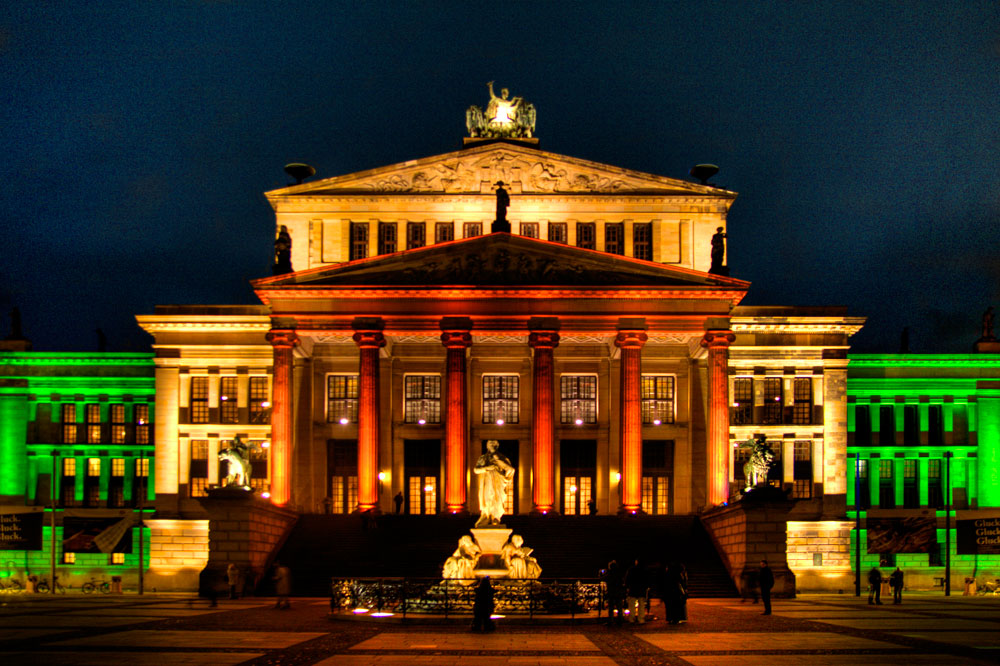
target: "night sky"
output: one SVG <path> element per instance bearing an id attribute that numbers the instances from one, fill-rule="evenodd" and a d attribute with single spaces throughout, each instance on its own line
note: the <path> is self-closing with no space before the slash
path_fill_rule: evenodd
<path id="1" fill-rule="evenodd" d="M 843 305 L 869 322 L 854 340 L 855 351 L 898 351 L 900 329 L 910 326 L 912 352 L 971 352 L 985 307 L 1000 304 L 1000 2 L 655 2 L 629 3 L 299 2 L 16 2 L 0 17 L 1 211 L 5 249 L 0 267 L 0 338 L 9 333 L 9 308 L 18 305 L 35 350 L 96 350 L 98 326 L 107 333 L 110 351 L 143 351 L 150 341 L 132 319 L 162 303 L 257 303 L 247 280 L 271 274 L 274 216 L 262 193 L 289 184 L 282 165 L 305 160 L 324 178 L 455 150 L 461 145 L 465 107 L 485 104 L 490 79 L 537 106 L 537 133 L 545 150 L 682 179 L 695 163 L 712 162 L 722 167 L 714 182 L 740 193 L 729 217 L 731 275 L 753 282 L 746 304 Z"/>

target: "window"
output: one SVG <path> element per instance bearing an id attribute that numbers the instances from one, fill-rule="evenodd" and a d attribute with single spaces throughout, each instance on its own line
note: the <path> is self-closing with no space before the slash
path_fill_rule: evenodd
<path id="1" fill-rule="evenodd" d="M 369 236 L 367 223 L 350 223 L 350 230 L 349 261 L 364 259 L 368 257 Z"/>
<path id="2" fill-rule="evenodd" d="M 657 425 L 674 422 L 674 404 L 675 380 L 674 376 L 650 375 L 642 375 L 640 389 L 642 421 L 644 425 Z"/>
<path id="3" fill-rule="evenodd" d="M 784 484 L 784 466 L 782 461 L 783 451 L 783 442 L 780 440 L 767 442 L 773 452 L 773 458 L 769 466 L 767 474 L 767 483 L 776 488 L 782 489 Z"/>
<path id="4" fill-rule="evenodd" d="M 747 425 L 752 424 L 753 420 L 754 395 L 753 390 L 753 379 L 749 377 L 739 377 L 734 379 L 733 384 L 733 392 L 732 425 Z"/>
<path id="5" fill-rule="evenodd" d="M 519 377 L 515 375 L 483 375 L 483 423 L 494 423 L 498 425 L 518 423 L 519 411 Z"/>
<path id="6" fill-rule="evenodd" d="M 482 235 L 482 224 L 478 222 L 473 223 L 463 223 L 463 238 L 470 238 Z"/>
<path id="7" fill-rule="evenodd" d="M 605 226 L 605 251 L 612 254 L 624 255 L 624 227 L 623 223 L 607 223 Z"/>
<path id="8" fill-rule="evenodd" d="M 436 223 L 435 228 L 435 242 L 438 243 L 446 242 L 454 240 L 454 225 L 448 221 L 444 223 Z"/>
<path id="9" fill-rule="evenodd" d="M 427 423 L 440 424 L 441 377 L 437 375 L 420 376 L 415 374 L 404 377 L 404 422 L 409 423 L 416 423 L 422 425 Z"/>
<path id="10" fill-rule="evenodd" d="M 340 424 L 357 423 L 358 417 L 358 375 L 329 375 L 328 379 L 327 396 L 327 422 Z"/>
<path id="11" fill-rule="evenodd" d="M 652 261 L 652 223 L 637 223 L 633 225 L 633 258 Z"/>
<path id="12" fill-rule="evenodd" d="M 928 460 L 928 508 L 940 509 L 944 507 L 944 496 L 942 490 L 942 461 L 939 459 Z"/>
<path id="13" fill-rule="evenodd" d="M 918 471 L 918 461 L 915 459 L 905 459 L 904 464 L 903 493 L 904 508 L 919 508 L 919 491 L 917 471 Z"/>
<path id="14" fill-rule="evenodd" d="M 114 444 L 122 444 L 126 443 L 125 408 L 125 404 L 112 404 L 110 407 L 110 413 L 112 425 L 111 428 L 111 442 Z"/>
<path id="15" fill-rule="evenodd" d="M 397 250 L 397 223 L 392 223 L 380 222 L 378 226 L 378 254 L 384 254 L 395 253 Z"/>
<path id="16" fill-rule="evenodd" d="M 269 447 L 264 446 L 266 440 L 251 440 L 248 442 L 250 462 L 252 466 L 251 485 L 260 495 L 270 490 L 269 479 Z"/>
<path id="17" fill-rule="evenodd" d="M 149 404 L 137 404 L 134 407 L 135 433 L 136 431 L 135 441 L 139 444 L 149 444 L 150 440 L 149 435 Z"/>
<path id="18" fill-rule="evenodd" d="M 270 423 L 270 409 L 268 378 L 265 376 L 255 376 L 249 378 L 249 400 L 250 422 L 253 424 L 266 424 Z"/>
<path id="19" fill-rule="evenodd" d="M 121 552 L 111 552 L 110 563 L 112 565 L 125 565 L 125 553 Z"/>
<path id="20" fill-rule="evenodd" d="M 593 223 L 578 223 L 576 228 L 577 234 L 577 247 L 588 249 L 596 249 L 596 225 Z"/>
<path id="21" fill-rule="evenodd" d="M 98 403 L 86 404 L 87 442 L 90 443 L 101 443 L 101 409 Z"/>
<path id="22" fill-rule="evenodd" d="M 857 405 L 855 408 L 855 444 L 861 446 L 871 445 L 871 436 L 872 432 L 871 428 L 870 405 Z"/>
<path id="23" fill-rule="evenodd" d="M 597 423 L 597 376 L 574 376 L 562 375 L 560 379 L 560 393 L 561 397 L 560 420 L 561 424 L 571 424 L 580 425 Z"/>
<path id="24" fill-rule="evenodd" d="M 920 441 L 919 430 L 919 414 L 917 405 L 905 405 L 903 409 L 904 423 L 904 439 L 903 443 L 906 445 L 919 445 Z"/>
<path id="25" fill-rule="evenodd" d="M 812 471 L 812 441 L 795 441 L 793 445 L 793 482 L 792 497 L 796 499 L 807 499 L 812 497 L 813 478 Z"/>
<path id="26" fill-rule="evenodd" d="M 879 408 L 879 445 L 887 446 L 891 446 L 895 444 L 895 411 L 893 405 L 881 405 Z"/>
<path id="27" fill-rule="evenodd" d="M 101 469 L 101 458 L 89 458 L 87 462 L 87 477 L 100 477 Z"/>
<path id="28" fill-rule="evenodd" d="M 338 476 L 332 476 L 331 512 L 335 514 L 343 514 L 350 513 L 357 505 L 357 499 L 358 489 L 357 476 Z"/>
<path id="29" fill-rule="evenodd" d="M 208 440 L 192 440 L 190 443 L 189 484 L 189 495 L 192 497 L 203 497 L 207 496 L 208 479 L 208 447 L 209 443 Z"/>
<path id="30" fill-rule="evenodd" d="M 124 458 L 113 458 L 112 460 L 111 475 L 114 477 L 123 477 L 125 473 L 125 462 Z"/>
<path id="31" fill-rule="evenodd" d="M 642 511 L 649 515 L 665 515 L 669 513 L 669 477 L 665 476 L 660 476 L 656 477 L 642 477 Z"/>
<path id="32" fill-rule="evenodd" d="M 238 378 L 234 376 L 226 376 L 221 378 L 220 383 L 220 394 L 219 398 L 220 412 L 220 418 L 222 423 L 239 423 L 238 392 Z"/>
<path id="33" fill-rule="evenodd" d="M 942 405 L 938 404 L 928 406 L 928 444 L 932 446 L 939 446 L 943 445 L 943 426 Z"/>
<path id="34" fill-rule="evenodd" d="M 191 378 L 190 393 L 190 423 L 209 423 L 208 395 L 208 377 L 202 376 Z"/>
<path id="35" fill-rule="evenodd" d="M 426 225 L 422 222 L 409 222 L 407 225 L 407 249 L 410 250 L 426 246 Z"/>
<path id="36" fill-rule="evenodd" d="M 135 476 L 139 478 L 144 478 L 148 477 L 149 473 L 149 458 L 140 458 L 135 460 Z"/>
<path id="37" fill-rule="evenodd" d="M 586 515 L 589 511 L 588 504 L 592 497 L 592 478 L 585 476 L 565 476 L 564 482 L 563 511 L 564 515 Z"/>
<path id="38" fill-rule="evenodd" d="M 76 506 L 76 493 L 75 489 L 76 481 L 76 458 L 64 458 L 62 462 L 61 489 L 61 499 L 63 506 Z"/>
<path id="39" fill-rule="evenodd" d="M 84 494 L 86 505 L 91 507 L 100 505 L 101 500 L 100 494 L 101 486 L 100 482 L 101 468 L 101 458 L 89 458 L 87 461 L 87 472 L 84 485 Z"/>
<path id="40" fill-rule="evenodd" d="M 69 444 L 77 443 L 76 404 L 62 404 L 61 409 L 62 435 L 62 442 Z"/>
<path id="41" fill-rule="evenodd" d="M 795 378 L 793 382 L 793 424 L 812 424 L 813 401 L 812 386 L 813 382 L 811 378 L 806 377 L 804 378 Z"/>
<path id="42" fill-rule="evenodd" d="M 767 377 L 763 378 L 764 386 L 763 424 L 782 424 L 783 407 L 782 378 L 778 377 Z"/>
<path id="43" fill-rule="evenodd" d="M 548 228 L 548 241 L 565 244 L 567 243 L 567 223 L 549 223 Z"/>
<path id="44" fill-rule="evenodd" d="M 437 513 L 437 476 L 409 476 L 408 481 L 408 513 L 414 515 L 431 515 Z"/>
<path id="45" fill-rule="evenodd" d="M 64 552 L 62 556 L 62 564 L 75 564 L 76 560 L 76 552 Z"/>
<path id="46" fill-rule="evenodd" d="M 895 499 L 894 476 L 893 469 L 895 461 L 891 460 L 879 460 L 879 508 L 895 508 Z"/>
<path id="47" fill-rule="evenodd" d="M 109 506 L 114 507 L 125 507 L 124 486 L 125 462 L 125 458 L 113 458 L 111 461 L 111 475 L 108 486 L 108 498 Z"/>
<path id="48" fill-rule="evenodd" d="M 539 224 L 536 222 L 522 222 L 520 225 L 520 235 L 524 237 L 537 239 L 539 236 Z"/>
<path id="49" fill-rule="evenodd" d="M 855 485 L 857 496 L 855 499 L 855 508 L 864 510 L 869 508 L 871 498 L 868 463 L 868 459 L 856 459 L 855 462 L 856 486 Z"/>

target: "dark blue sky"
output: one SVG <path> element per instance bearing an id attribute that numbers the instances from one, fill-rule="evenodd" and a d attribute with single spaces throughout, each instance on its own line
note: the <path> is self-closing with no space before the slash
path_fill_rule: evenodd
<path id="1" fill-rule="evenodd" d="M 980 316 L 988 304 L 1000 305 L 1000 4 L 993 2 L 758 2 L 624 3 L 252 2 L 11 3 L 0 21 L 0 171 L 0 204 L 6 248 L 0 267 L 0 337 L 8 332 L 7 310 L 18 304 L 36 350 L 94 349 L 97 326 L 107 331 L 111 350 L 140 349 L 147 341 L 132 319 L 162 303 L 254 303 L 247 281 L 270 273 L 274 218 L 261 192 L 288 184 L 282 165 L 306 160 L 325 177 L 445 152 L 460 146 L 466 106 L 485 103 L 489 79 L 536 104 L 542 149 L 674 177 L 685 177 L 691 164 L 713 161 L 723 169 L 714 181 L 740 193 L 729 220 L 731 274 L 753 282 L 747 304 L 844 305 L 870 322 L 855 339 L 856 351 L 897 351 L 900 328 L 910 325 L 912 351 L 967 351 L 977 336 Z"/>

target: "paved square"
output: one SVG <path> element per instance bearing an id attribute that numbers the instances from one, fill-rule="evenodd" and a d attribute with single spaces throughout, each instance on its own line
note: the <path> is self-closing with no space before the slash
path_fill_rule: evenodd
<path id="1" fill-rule="evenodd" d="M 335 655 L 318 663 L 314 666 L 417 666 L 421 665 L 436 666 L 609 666 L 616 666 L 615 660 L 605 656 L 523 656 L 441 655 L 379 655 L 363 654 L 351 655 Z"/>
<path id="2" fill-rule="evenodd" d="M 196 648 L 208 646 L 219 647 L 232 647 L 264 649 L 284 648 L 326 635 L 320 632 L 218 631 L 162 631 L 133 630 L 57 642 L 58 645 L 142 647 L 179 648 Z"/>
<path id="3" fill-rule="evenodd" d="M 878 655 L 862 655 L 858 654 L 838 655 L 743 655 L 684 656 L 684 660 L 695 666 L 799 666 L 806 662 L 809 666 L 855 666 L 866 661 L 882 666 L 966 666 L 982 665 L 984 662 L 946 654 L 916 654 L 912 653 L 898 654 L 879 653 Z"/>
<path id="4" fill-rule="evenodd" d="M 879 618 L 867 619 L 836 619 L 818 618 L 813 621 L 834 625 L 864 630 L 890 631 L 907 630 L 915 630 L 933 632 L 950 630 L 955 631 L 995 631 L 1000 629 L 1000 624 L 990 622 L 956 618 L 937 618 L 905 616 L 888 619 Z"/>
<path id="5" fill-rule="evenodd" d="M 636 636 L 663 650 L 671 652 L 701 651 L 796 650 L 849 650 L 900 649 L 901 645 L 831 632 L 788 632 L 780 633 L 762 632 L 749 634 L 745 633 L 663 633 L 637 634 Z"/>
<path id="6" fill-rule="evenodd" d="M 122 616 L 123 610 L 118 617 L 103 616 L 73 615 L 50 615 L 46 614 L 24 615 L 1 618 L 0 623 L 5 627 L 54 627 L 67 628 L 90 627 L 113 627 L 162 620 L 163 618 L 140 616 Z"/>
<path id="7" fill-rule="evenodd" d="M 108 666 L 108 664 L 127 664 L 131 666 L 229 666 L 262 656 L 262 653 L 185 652 L 181 653 L 147 652 L 98 652 L 89 651 L 85 652 L 64 652 L 0 653 L 0 663 L 13 665 L 43 663 L 47 666 Z"/>
<path id="8" fill-rule="evenodd" d="M 39 638 L 55 634 L 65 633 L 66 630 L 50 628 L 27 629 L 10 627 L 4 619 L 4 627 L 0 629 L 0 641 L 20 640 L 34 638 Z"/>
<path id="9" fill-rule="evenodd" d="M 578 651 L 599 651 L 598 647 L 582 634 L 568 633 L 540 634 L 514 633 L 475 634 L 464 632 L 457 633 L 383 633 L 353 646 L 352 650 L 398 651 L 421 650 L 446 651 L 526 651 L 530 652 L 559 651 L 573 652 Z"/>
<path id="10" fill-rule="evenodd" d="M 899 635 L 913 638 L 917 638 L 981 649 L 1000 649 L 1000 632 L 995 631 L 989 632 L 959 631 L 949 631 L 935 632 L 931 634 L 925 634 L 906 632 L 898 632 Z"/>
<path id="11" fill-rule="evenodd" d="M 817 620 L 821 618 L 841 618 L 845 619 L 858 618 L 894 618 L 899 614 L 891 611 L 873 610 L 855 610 L 837 609 L 817 608 L 809 610 L 792 610 L 774 611 L 773 614 L 778 616 L 809 620 Z"/>

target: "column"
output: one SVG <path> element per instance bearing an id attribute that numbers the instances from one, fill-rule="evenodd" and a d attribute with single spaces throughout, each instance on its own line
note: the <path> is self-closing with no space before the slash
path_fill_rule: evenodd
<path id="1" fill-rule="evenodd" d="M 271 422 L 271 502 L 280 506 L 288 503 L 290 499 L 290 477 L 293 430 L 292 381 L 293 349 L 300 341 L 294 329 L 272 329 L 266 336 L 273 348 L 273 376 Z"/>
<path id="2" fill-rule="evenodd" d="M 379 375 L 379 350 L 386 342 L 381 330 L 358 329 L 352 338 L 360 349 L 358 423 L 358 503 L 360 511 L 375 510 L 378 506 L 378 453 L 380 440 L 379 427 L 380 416 Z"/>
<path id="3" fill-rule="evenodd" d="M 466 501 L 467 495 L 466 480 L 467 472 L 466 453 L 468 445 L 466 366 L 466 349 L 471 346 L 472 340 L 469 330 L 443 330 L 440 340 L 446 349 L 445 406 L 445 509 L 450 513 L 467 513 Z M 442 321 L 442 329 L 446 325 Z"/>
<path id="4" fill-rule="evenodd" d="M 533 363 L 532 431 L 533 453 L 532 469 L 533 487 L 533 513 L 547 514 L 554 511 L 555 505 L 553 452 L 554 448 L 554 435 L 553 351 L 558 345 L 560 337 L 555 330 L 533 330 L 529 336 L 529 346 L 534 350 Z"/>
<path id="5" fill-rule="evenodd" d="M 730 458 L 729 435 L 728 360 L 728 347 L 735 339 L 735 335 L 727 330 L 711 330 L 706 332 L 701 342 L 701 346 L 708 348 L 708 384 L 709 404 L 707 446 L 707 464 L 708 470 L 707 489 L 708 505 L 715 506 L 727 502 L 729 497 L 729 462 Z"/>
<path id="6" fill-rule="evenodd" d="M 615 339 L 615 345 L 621 349 L 621 393 L 620 397 L 621 431 L 621 472 L 622 476 L 620 484 L 623 512 L 635 514 L 642 510 L 642 434 L 640 385 L 641 379 L 641 349 L 648 337 L 643 330 L 620 330 Z"/>

